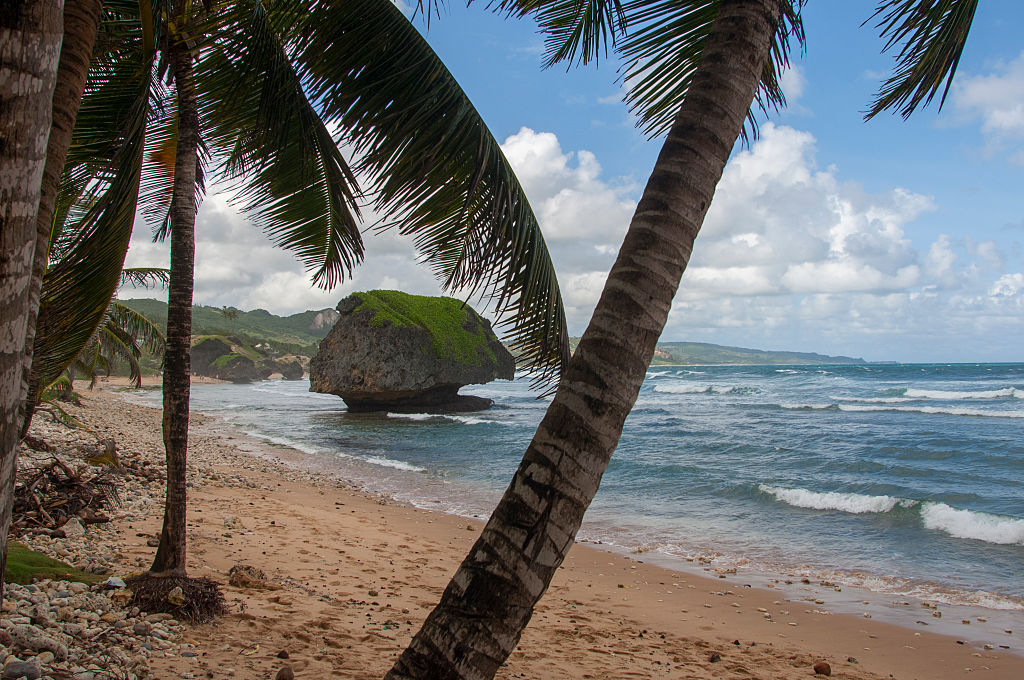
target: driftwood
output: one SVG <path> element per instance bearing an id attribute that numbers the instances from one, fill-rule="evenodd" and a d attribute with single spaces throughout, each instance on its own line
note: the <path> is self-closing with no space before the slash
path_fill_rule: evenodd
<path id="1" fill-rule="evenodd" d="M 117 491 L 119 484 L 111 470 L 105 469 L 91 476 L 73 470 L 54 454 L 52 462 L 40 467 L 24 470 L 21 474 L 22 480 L 15 488 L 11 530 L 13 534 L 40 533 L 59 536 L 63 534 L 62 526 L 72 517 L 78 517 L 83 524 L 105 523 L 110 519 L 103 513 L 104 509 L 121 506 Z"/>

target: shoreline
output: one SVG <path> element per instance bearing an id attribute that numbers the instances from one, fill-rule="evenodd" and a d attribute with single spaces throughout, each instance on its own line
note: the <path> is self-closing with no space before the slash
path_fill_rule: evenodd
<path id="1" fill-rule="evenodd" d="M 834 611 L 859 615 L 866 613 L 916 629 L 926 625 L 947 635 L 962 636 L 968 631 L 975 640 L 985 636 L 1000 641 L 1003 629 L 1024 628 L 1024 598 L 985 586 L 977 578 L 964 585 L 853 566 L 841 567 L 835 558 L 818 563 L 794 560 L 779 548 L 774 555 L 752 553 L 714 538 L 685 542 L 663 532 L 642 530 L 638 535 L 637 519 L 610 515 L 594 504 L 577 538 L 577 542 L 678 571 L 714 578 L 724 573 L 732 581 L 740 580 L 792 596 L 825 600 Z M 230 414 L 238 412 L 216 409 L 207 415 L 241 431 L 250 443 L 250 452 L 266 451 L 271 458 L 284 460 L 298 468 L 341 478 L 351 485 L 418 508 L 468 518 L 487 518 L 508 480 L 483 486 L 449 476 L 420 475 L 427 470 L 387 453 L 351 456 L 342 448 L 337 449 L 297 439 L 284 432 L 268 434 L 255 425 L 238 423 Z M 387 418 L 423 420 L 427 414 L 387 414 Z M 961 628 L 961 619 L 989 619 L 969 629 Z M 150 397 L 139 399 L 144 405 L 155 406 Z M 924 608 L 927 621 L 916 615 Z M 464 419 L 460 414 L 449 418 Z"/>
<path id="2" fill-rule="evenodd" d="M 186 630 L 183 637 L 199 641 L 200 657 L 152 659 L 152 667 L 167 672 L 213 671 L 212 677 L 271 677 L 278 650 L 288 650 L 294 672 L 311 677 L 381 677 L 417 629 L 481 527 L 481 521 L 406 506 L 275 460 L 275 447 L 265 446 L 264 456 L 238 445 L 258 441 L 212 418 L 196 414 L 190 449 L 190 573 L 224 581 L 231 565 L 241 561 L 264 570 L 282 590 L 262 592 L 224 586 L 232 613 L 213 624 Z M 812 664 L 827 659 L 836 677 L 955 678 L 983 671 L 990 679 L 1024 677 L 1024 656 L 974 645 L 980 626 L 963 626 L 966 645 L 949 636 L 831 611 L 821 596 L 802 600 L 777 589 L 748 586 L 748 574 L 721 579 L 650 564 L 651 553 L 629 557 L 581 542 L 574 546 L 500 677 L 568 678 L 581 677 L 735 677 L 793 678 L 813 675 Z M 158 411 L 101 388 L 83 395 L 84 409 L 76 409 L 94 430 L 116 438 L 126 463 L 134 455 L 161 461 Z M 144 517 L 115 518 L 115 550 L 136 570 L 153 556 L 143 537 L 159 528 L 161 501 Z M 1020 630 L 986 642 L 1019 648 Z M 224 477 L 241 471 L 248 486 L 223 484 Z M 226 517 L 235 517 L 246 529 L 230 531 Z"/>

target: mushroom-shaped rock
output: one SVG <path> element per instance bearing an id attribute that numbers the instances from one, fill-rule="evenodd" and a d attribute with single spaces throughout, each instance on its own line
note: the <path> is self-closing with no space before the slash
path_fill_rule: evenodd
<path id="1" fill-rule="evenodd" d="M 458 394 L 459 387 L 469 384 L 482 384 L 498 378 L 510 379 L 514 377 L 515 360 L 493 333 L 490 323 L 465 303 L 453 298 L 418 296 L 396 291 L 377 290 L 352 294 L 338 303 L 339 318 L 310 363 L 311 391 L 334 394 L 343 398 L 350 411 L 441 412 L 482 410 L 493 404 L 489 399 Z"/>

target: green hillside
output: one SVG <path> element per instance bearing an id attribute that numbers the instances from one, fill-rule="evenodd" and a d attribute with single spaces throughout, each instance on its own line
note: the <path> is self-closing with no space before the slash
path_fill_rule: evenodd
<path id="1" fill-rule="evenodd" d="M 814 364 L 865 364 L 865 359 L 842 356 L 835 356 L 811 353 L 780 351 L 772 351 L 724 346 L 708 343 L 682 342 L 662 342 L 657 345 L 651 365 L 714 365 L 737 364 L 745 365 Z M 574 351 L 580 338 L 570 338 L 570 348 Z"/>
<path id="2" fill-rule="evenodd" d="M 321 339 L 327 335 L 336 318 L 335 310 L 308 311 L 283 317 L 277 316 L 261 309 L 245 312 L 238 310 L 236 319 L 225 318 L 221 308 L 199 305 L 193 307 L 193 336 L 235 336 L 247 345 L 254 346 L 261 343 L 269 343 L 278 353 L 312 356 L 316 353 Z M 861 358 L 798 352 L 772 351 L 690 342 L 663 342 L 658 345 L 651 365 L 705 365 L 728 364 L 765 365 L 786 364 L 861 364 L 866 362 Z M 130 299 L 121 302 L 143 314 L 165 329 L 167 309 L 166 302 L 150 299 Z M 570 338 L 570 347 L 574 350 L 580 338 Z"/>
<path id="3" fill-rule="evenodd" d="M 281 354 L 295 354 L 311 356 L 316 352 L 320 341 L 329 331 L 334 322 L 332 316 L 329 323 L 322 323 L 317 327 L 316 321 L 319 311 L 307 311 L 283 317 L 274 315 L 265 310 L 259 309 L 247 312 L 237 310 L 237 317 L 233 319 L 227 318 L 222 314 L 221 308 L 195 304 L 193 308 L 193 335 L 232 335 L 238 337 L 248 344 L 269 343 Z M 127 306 L 139 312 L 160 326 L 161 330 L 166 330 L 167 302 L 151 299 L 129 299 L 120 301 Z M 335 314 L 332 310 L 328 310 L 331 315 Z"/>
<path id="4" fill-rule="evenodd" d="M 724 346 L 707 343 L 675 342 L 667 342 L 658 344 L 652 365 L 701 364 L 705 365 L 724 364 L 768 365 L 781 364 L 865 364 L 865 359 L 842 356 L 833 356 L 814 353 L 779 351 L 771 351 Z"/>

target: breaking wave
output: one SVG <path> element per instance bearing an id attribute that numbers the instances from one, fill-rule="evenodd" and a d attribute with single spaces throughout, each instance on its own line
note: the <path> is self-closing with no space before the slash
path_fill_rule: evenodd
<path id="1" fill-rule="evenodd" d="M 954 400 L 987 399 L 1017 398 L 1024 399 L 1024 391 L 1014 387 L 1000 389 L 977 391 L 954 391 L 907 388 L 903 394 L 908 398 L 919 399 Z"/>
<path id="2" fill-rule="evenodd" d="M 899 504 L 907 508 L 917 502 L 886 495 L 876 496 L 852 493 L 832 492 L 816 492 L 799 488 L 786 488 L 762 484 L 758 487 L 762 492 L 772 495 L 778 500 L 796 507 L 823 510 L 837 510 L 853 514 L 889 512 Z"/>
<path id="3" fill-rule="evenodd" d="M 932 414 L 940 414 L 962 416 L 1011 418 L 1024 418 L 1024 411 L 997 411 L 966 408 L 922 406 L 907 406 L 885 405 L 874 406 L 868 405 L 840 404 L 839 409 L 843 411 L 858 412 L 868 412 L 893 411 Z"/>
<path id="4" fill-rule="evenodd" d="M 941 531 L 957 538 L 981 540 L 990 543 L 1010 545 L 1015 544 L 1024 545 L 1024 519 L 1020 519 L 986 513 L 954 508 L 944 503 L 923 503 L 920 513 L 924 526 L 929 529 Z"/>
<path id="5" fill-rule="evenodd" d="M 945 533 L 955 538 L 977 540 L 989 543 L 1007 545 L 1024 545 L 1024 519 L 956 508 L 941 502 L 921 501 L 886 495 L 871 495 L 843 492 L 818 492 L 800 488 L 789 488 L 760 484 L 758 489 L 779 501 L 795 507 L 819 510 L 834 510 L 853 514 L 876 513 L 888 513 L 898 507 L 916 509 L 924 528 Z"/>

